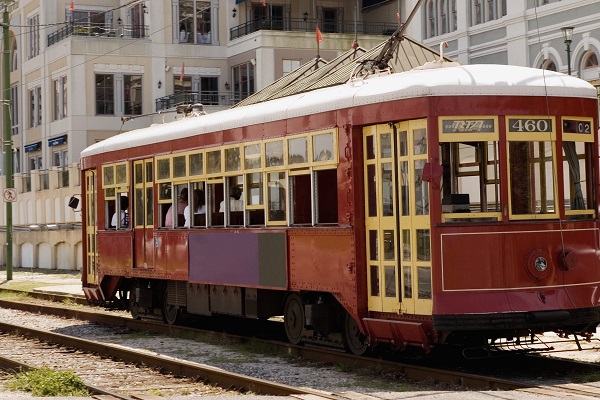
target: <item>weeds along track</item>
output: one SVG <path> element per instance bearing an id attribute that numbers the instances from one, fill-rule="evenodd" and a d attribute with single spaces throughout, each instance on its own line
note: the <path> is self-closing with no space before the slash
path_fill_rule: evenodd
<path id="1" fill-rule="evenodd" d="M 73 348 L 12 334 L 2 333 L 0 337 L 0 357 L 34 368 L 48 367 L 58 371 L 70 370 L 82 379 L 88 387 L 99 388 L 104 392 L 122 394 L 128 396 L 139 394 L 152 394 L 165 396 L 193 394 L 198 395 L 215 395 L 230 392 L 219 387 L 203 383 L 193 378 L 176 376 L 163 373 L 156 369 L 137 364 L 114 360 L 107 354 L 93 354 Z M 14 370 L 14 368 L 3 359 L 3 364 Z M 28 335 L 33 335 L 34 331 L 27 331 Z M 24 333 L 23 329 L 14 331 Z M 92 391 L 98 393 L 98 389 Z"/>

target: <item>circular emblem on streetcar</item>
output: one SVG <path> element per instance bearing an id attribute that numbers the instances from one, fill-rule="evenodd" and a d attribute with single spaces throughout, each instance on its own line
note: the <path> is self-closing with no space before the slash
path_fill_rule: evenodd
<path id="1" fill-rule="evenodd" d="M 550 258 L 546 252 L 540 249 L 534 249 L 529 252 L 526 258 L 525 268 L 528 273 L 534 280 L 539 281 L 547 277 L 551 273 L 552 267 L 552 263 Z"/>
<path id="2" fill-rule="evenodd" d="M 547 262 L 545 258 L 543 257 L 537 257 L 534 263 L 536 270 L 540 272 L 544 272 L 546 270 L 547 266 Z"/>

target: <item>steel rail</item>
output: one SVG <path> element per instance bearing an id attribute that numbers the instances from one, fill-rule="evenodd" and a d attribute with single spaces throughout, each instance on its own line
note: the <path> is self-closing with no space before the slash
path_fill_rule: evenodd
<path id="1" fill-rule="evenodd" d="M 55 344 L 77 349 L 86 352 L 104 355 L 126 362 L 143 365 L 181 376 L 199 378 L 211 384 L 225 388 L 235 388 L 241 391 L 246 391 L 264 395 L 289 396 L 295 394 L 311 395 L 331 399 L 339 399 L 338 396 L 325 394 L 321 391 L 295 387 L 231 372 L 218 368 L 164 356 L 151 354 L 146 351 L 140 351 L 105 343 L 96 342 L 67 335 L 0 322 L 0 331 L 12 334 L 33 338 Z"/>
<path id="2" fill-rule="evenodd" d="M 432 381 L 455 385 L 470 390 L 517 390 L 538 393 L 552 391 L 552 389 L 511 380 L 449 370 L 356 356 L 338 351 L 309 346 L 300 346 L 252 338 L 251 340 L 265 342 L 277 347 L 280 353 L 305 359 L 368 369 L 398 372 L 408 379 L 415 381 Z M 109 312 L 86 311 L 70 307 L 35 304 L 4 300 L 0 300 L 0 307 L 71 318 L 75 318 L 110 326 L 187 338 L 200 338 L 215 332 L 166 324 L 149 320 L 135 320 L 129 317 L 115 315 Z M 205 371 L 205 375 L 201 375 L 195 372 L 193 366 L 196 364 L 178 360 L 169 371 L 186 376 L 204 376 L 210 381 L 220 386 L 213 378 L 214 369 L 210 368 Z M 139 363 L 139 356 L 134 350 L 133 354 L 124 354 L 123 359 Z M 567 389 L 571 392 L 586 393 L 591 396 L 592 388 Z M 246 343 L 250 338 L 227 334 L 229 338 Z M 231 378 L 224 378 L 224 385 L 235 386 Z M 570 363 L 566 360 L 546 359 L 547 362 L 562 363 Z M 72 347 L 74 338 L 66 337 L 65 344 Z M 324 397 L 323 393 L 314 391 L 308 394 Z M 290 395 L 286 391 L 288 386 L 283 385 L 286 390 L 274 394 Z M 561 392 L 563 385 L 556 385 L 554 391 Z M 107 345 L 93 344 L 101 348 Z M 17 332 L 25 328 L 16 327 Z M 151 361 L 146 365 L 155 366 Z"/>

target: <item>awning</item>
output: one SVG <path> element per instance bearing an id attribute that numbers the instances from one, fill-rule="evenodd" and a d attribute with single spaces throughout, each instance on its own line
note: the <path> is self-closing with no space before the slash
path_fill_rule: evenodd
<path id="1" fill-rule="evenodd" d="M 36 151 L 40 149 L 41 147 L 41 142 L 36 142 L 38 143 L 28 144 L 30 145 L 25 145 L 24 149 L 25 153 Z"/>
<path id="2" fill-rule="evenodd" d="M 64 135 L 59 137 L 48 139 L 48 146 L 56 146 L 65 143 L 67 139 L 67 135 Z"/>
<path id="3" fill-rule="evenodd" d="M 246 0 L 236 0 L 236 4 L 238 4 L 248 1 Z"/>

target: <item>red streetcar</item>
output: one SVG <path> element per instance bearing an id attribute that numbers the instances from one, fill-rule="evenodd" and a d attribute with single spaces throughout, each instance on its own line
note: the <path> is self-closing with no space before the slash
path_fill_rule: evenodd
<path id="1" fill-rule="evenodd" d="M 171 325 L 184 313 L 263 318 L 283 315 L 286 334 L 292 343 L 313 342 L 344 347 L 359 355 L 380 342 L 401 349 L 415 345 L 428 351 L 435 345 L 447 343 L 478 345 L 551 331 L 590 337 L 600 320 L 599 208 L 597 118 L 598 106 L 595 88 L 580 79 L 554 72 L 514 66 L 484 65 L 462 66 L 437 61 L 414 71 L 358 76 L 341 85 L 123 133 L 88 147 L 81 155 L 83 190 L 85 258 L 83 284 L 87 298 L 94 302 L 122 302 L 135 317 L 158 313 Z"/>

